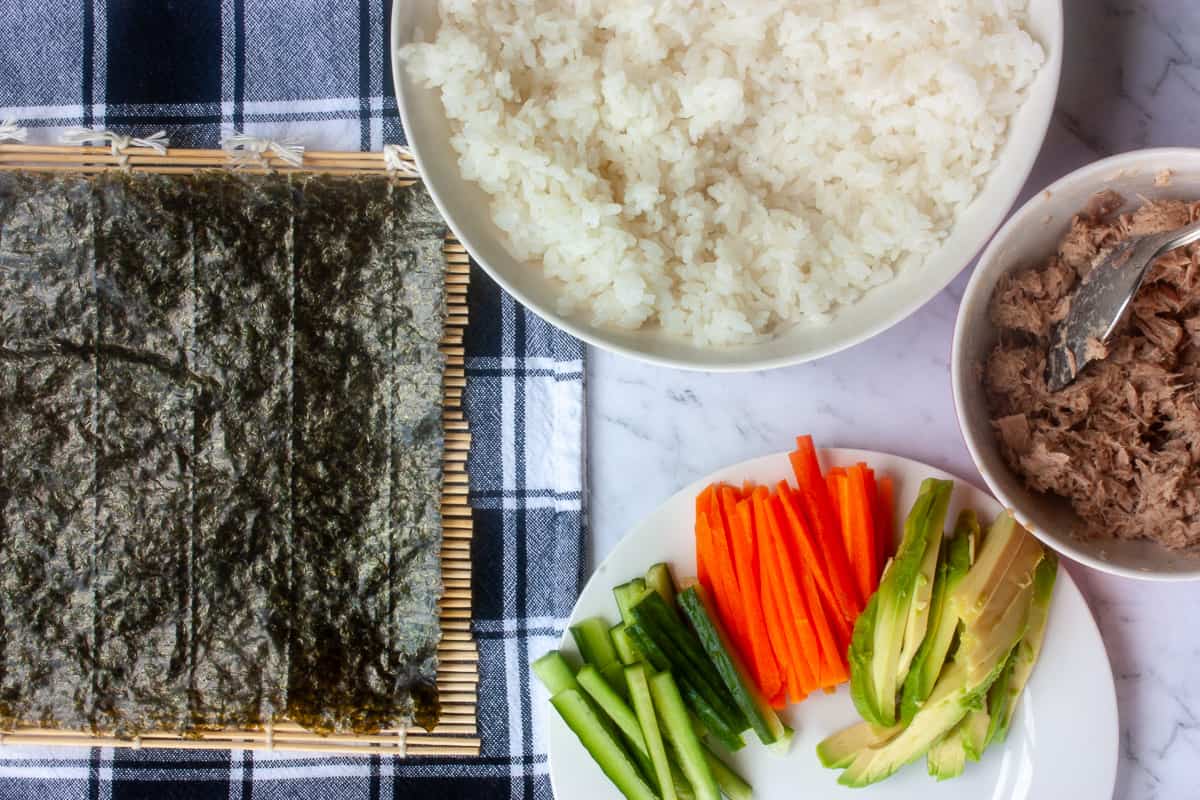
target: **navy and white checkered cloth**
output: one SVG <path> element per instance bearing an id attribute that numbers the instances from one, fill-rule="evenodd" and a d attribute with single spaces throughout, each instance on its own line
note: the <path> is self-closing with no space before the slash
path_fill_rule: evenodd
<path id="1" fill-rule="evenodd" d="M 583 347 L 514 302 L 476 268 L 470 289 L 471 323 L 466 340 L 468 383 L 464 403 L 474 437 L 469 466 L 476 523 L 474 554 L 474 619 L 480 650 L 479 730 L 483 741 L 481 758 L 411 760 L 235 751 L 0 748 L 0 800 L 7 798 L 255 798 L 550 798 L 539 704 L 532 702 L 528 664 L 557 640 L 578 592 L 583 566 Z M 368 0 L 0 0 L 0 120 L 11 116 L 29 129 L 30 142 L 55 143 L 65 127 L 86 126 L 145 136 L 163 128 L 175 147 L 213 147 L 234 130 L 279 140 L 293 138 L 311 149 L 370 150 L 405 141 L 391 88 L 387 31 L 391 2 Z"/>

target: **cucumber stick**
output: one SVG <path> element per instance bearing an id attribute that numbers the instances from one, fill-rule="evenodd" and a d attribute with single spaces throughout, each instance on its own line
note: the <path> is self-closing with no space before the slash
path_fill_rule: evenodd
<path id="1" fill-rule="evenodd" d="M 624 697 L 627 697 L 622 665 L 610 634 L 608 623 L 602 617 L 591 617 L 574 626 L 570 630 L 585 663 L 595 666 L 615 690 Z"/>
<path id="2" fill-rule="evenodd" d="M 567 689 L 579 689 L 574 672 L 559 651 L 552 650 L 533 662 L 531 666 L 532 671 L 546 687 L 551 696 L 555 695 Z"/>
<path id="3" fill-rule="evenodd" d="M 721 679 L 762 743 L 777 752 L 786 753 L 793 734 L 783 723 L 752 680 L 714 612 L 712 603 L 702 586 L 696 584 L 687 587 L 679 596 L 679 604 L 691 624 Z"/>
<path id="4" fill-rule="evenodd" d="M 729 767 L 706 747 L 704 747 L 704 757 L 722 793 L 731 800 L 751 800 L 753 793 L 751 785 Z"/>
<path id="5" fill-rule="evenodd" d="M 602 672 L 609 664 L 618 660 L 618 655 L 610 635 L 608 623 L 602 617 L 591 617 L 570 628 L 572 636 L 585 663 L 592 664 Z"/>
<path id="6" fill-rule="evenodd" d="M 684 624 L 672 617 L 660 597 L 655 593 L 650 593 L 631 611 L 635 622 L 645 630 L 667 656 L 676 672 L 685 677 L 698 689 L 705 693 L 706 697 L 732 730 L 739 733 L 750 727 L 749 722 L 727 690 L 721 677 L 706 655 L 702 644 Z"/>
<path id="7" fill-rule="evenodd" d="M 625 668 L 625 676 L 634 710 L 646 744 L 658 783 L 662 800 L 677 800 L 666 749 L 660 730 L 649 687 L 645 665 L 641 663 Z"/>
<path id="8" fill-rule="evenodd" d="M 704 691 L 694 685 L 687 674 L 678 676 L 680 690 L 689 706 L 704 726 L 724 745 L 733 752 L 745 745 L 739 731 L 734 731 L 711 703 Z M 632 623 L 627 629 L 638 647 L 657 670 L 668 671 L 672 668 L 672 662 L 640 624 Z"/>
<path id="9" fill-rule="evenodd" d="M 650 567 L 647 571 L 644 579 L 647 588 L 656 591 L 663 600 L 666 606 L 675 618 L 680 621 L 676 605 L 676 586 L 668 565 L 661 562 Z"/>
<path id="10" fill-rule="evenodd" d="M 626 583 L 619 585 L 613 589 L 615 599 L 623 622 L 627 624 L 631 622 L 630 610 L 644 595 L 647 590 L 645 582 L 642 578 L 636 578 Z"/>
<path id="11" fill-rule="evenodd" d="M 610 628 L 610 634 L 619 659 L 623 666 L 628 666 L 646 660 L 641 652 L 637 647 L 628 631 L 624 622 Z"/>
<path id="12" fill-rule="evenodd" d="M 657 796 L 652 787 L 648 784 L 621 745 L 606 729 L 599 716 L 580 691 L 576 689 L 567 689 L 554 695 L 551 699 L 552 704 L 603 771 L 628 800 L 656 800 Z"/>
<path id="13" fill-rule="evenodd" d="M 656 773 L 640 724 L 635 714 L 625 701 L 608 683 L 593 665 L 585 665 L 577 674 L 576 678 L 580 686 L 612 721 L 629 743 L 631 753 L 646 777 L 652 778 Z"/>
<path id="14" fill-rule="evenodd" d="M 665 672 L 650 677 L 648 681 L 655 708 L 664 727 L 668 732 L 681 766 L 698 800 L 720 800 L 720 791 L 704 754 L 704 750 L 692 727 L 677 685 L 671 673 Z"/>

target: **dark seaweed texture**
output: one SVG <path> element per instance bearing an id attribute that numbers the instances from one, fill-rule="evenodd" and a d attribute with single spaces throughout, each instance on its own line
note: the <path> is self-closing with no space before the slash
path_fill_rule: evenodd
<path id="1" fill-rule="evenodd" d="M 414 719 L 429 727 L 437 720 L 436 661 L 440 531 L 442 360 L 437 349 L 445 320 L 440 221 L 422 187 L 398 188 L 386 179 L 115 175 L 56 178 L 0 173 L 0 539 L 0 720 L 124 732 L 263 724 L 285 716 L 320 730 L 368 731 Z"/>

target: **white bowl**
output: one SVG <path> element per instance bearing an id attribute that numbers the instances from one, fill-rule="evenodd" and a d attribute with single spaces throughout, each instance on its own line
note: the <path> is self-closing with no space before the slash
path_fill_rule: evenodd
<path id="1" fill-rule="evenodd" d="M 872 290 L 856 304 L 839 310 L 830 324 L 818 327 L 797 326 L 766 342 L 732 348 L 701 348 L 657 330 L 619 331 L 593 325 L 585 316 L 563 316 L 556 311 L 556 284 L 543 276 L 540 266 L 521 263 L 507 252 L 499 230 L 492 224 L 487 196 L 478 186 L 461 178 L 455 153 L 450 145 L 450 128 L 437 93 L 411 81 L 395 51 L 414 40 L 430 41 L 439 24 L 436 0 L 413 0 L 393 3 L 391 38 L 393 73 L 399 111 L 415 158 L 433 199 L 456 236 L 475 259 L 510 294 L 544 318 L 590 344 L 645 361 L 670 367 L 716 371 L 751 371 L 805 362 L 842 350 L 879 333 L 907 317 L 943 289 L 969 262 L 1004 218 L 1025 181 L 1042 145 L 1057 95 L 1063 48 L 1062 0 L 1030 0 L 1030 31 L 1046 50 L 1047 61 L 1030 90 L 1029 96 L 1013 121 L 1009 138 L 982 192 L 959 219 L 941 248 L 919 269 L 911 269 L 884 286 Z"/>
<path id="2" fill-rule="evenodd" d="M 964 295 L 957 318 L 952 359 L 952 383 L 959 424 L 970 453 L 990 489 L 1020 521 L 1048 545 L 1083 564 L 1114 574 L 1149 580 L 1200 580 L 1200 553 L 1178 553 L 1151 542 L 1110 539 L 1081 540 L 1071 534 L 1080 521 L 1064 499 L 1028 490 L 1003 460 L 992 429 L 978 368 L 996 341 L 996 331 L 988 319 L 988 306 L 994 288 L 1003 273 L 1036 263 L 1053 253 L 1073 218 L 1096 192 L 1109 188 L 1123 195 L 1133 207 L 1139 203 L 1138 197 L 1200 199 L 1200 149 L 1177 148 L 1136 151 L 1104 159 L 1065 176 L 1027 202 L 997 234 L 980 259 Z M 1156 186 L 1156 176 L 1166 168 L 1173 172 L 1169 186 Z"/>

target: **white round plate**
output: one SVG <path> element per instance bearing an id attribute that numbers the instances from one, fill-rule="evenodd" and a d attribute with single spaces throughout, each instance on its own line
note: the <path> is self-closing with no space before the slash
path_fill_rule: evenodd
<path id="1" fill-rule="evenodd" d="M 753 786 L 756 799 L 771 800 L 850 797 L 906 799 L 967 798 L 974 800 L 1051 800 L 1112 798 L 1118 757 L 1118 720 L 1113 679 L 1104 646 L 1089 609 L 1069 574 L 1060 568 L 1042 655 L 1025 691 L 1005 744 L 990 747 L 979 763 L 968 762 L 963 776 L 939 783 L 927 775 L 924 757 L 869 789 L 848 789 L 837 784 L 838 771 L 821 767 L 814 748 L 825 736 L 859 720 L 845 686 L 833 695 L 816 695 L 784 712 L 785 721 L 797 732 L 788 756 L 773 756 L 749 734 L 746 746 L 728 761 Z M 741 485 L 744 480 L 770 485 L 792 474 L 786 453 L 780 453 L 728 467 L 676 494 L 631 531 L 592 576 L 574 608 L 570 625 L 595 614 L 618 619 L 611 587 L 642 574 L 654 562 L 669 561 L 677 579 L 695 573 L 693 528 L 694 496 L 713 480 Z M 950 519 L 964 506 L 975 508 L 986 522 L 1003 509 L 990 495 L 940 470 L 901 457 L 864 451 L 835 449 L 822 451 L 823 466 L 848 466 L 863 460 L 896 482 L 897 530 L 925 477 L 954 479 Z M 548 728 L 551 780 L 559 800 L 617 800 L 621 796 L 548 703 L 540 685 L 534 690 Z M 568 632 L 559 644 L 564 651 L 578 655 Z"/>

